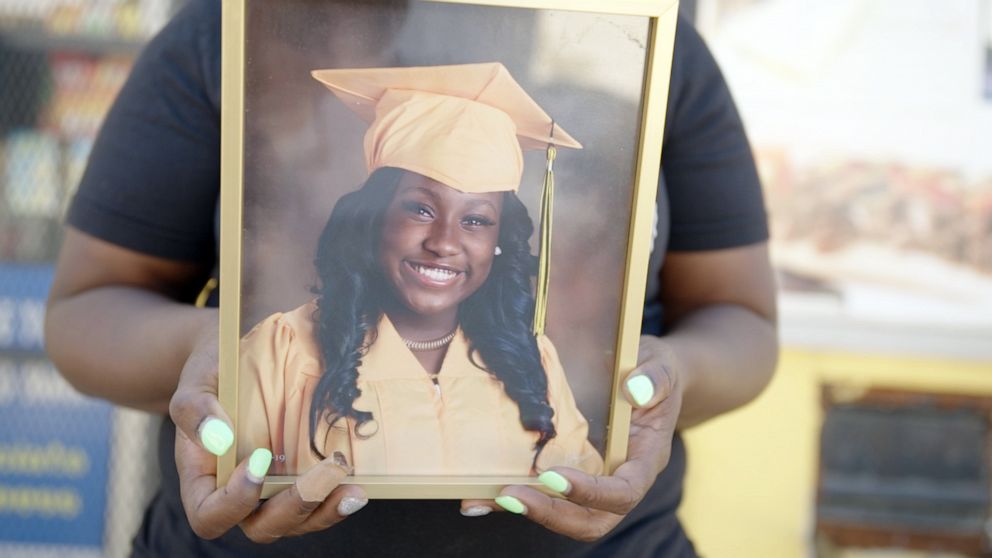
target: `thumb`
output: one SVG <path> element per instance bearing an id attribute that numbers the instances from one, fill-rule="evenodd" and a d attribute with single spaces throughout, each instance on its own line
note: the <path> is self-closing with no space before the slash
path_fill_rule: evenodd
<path id="1" fill-rule="evenodd" d="M 213 394 L 200 392 L 187 394 L 178 389 L 170 403 L 170 416 L 176 425 L 186 436 L 211 453 L 218 456 L 225 454 L 234 442 L 234 434 L 230 419 Z"/>
<path id="2" fill-rule="evenodd" d="M 214 455 L 224 455 L 234 442 L 234 433 L 231 420 L 217 399 L 217 363 L 215 358 L 198 358 L 195 354 L 188 361 L 181 375 L 179 384 L 170 402 L 169 410 L 170 416 L 178 428 L 190 439 Z"/>
<path id="3" fill-rule="evenodd" d="M 623 391 L 628 401 L 636 408 L 650 408 L 667 398 L 673 391 L 675 387 L 674 369 L 671 358 L 665 358 L 670 351 L 657 347 L 642 341 L 640 352 L 641 359 L 638 365 L 626 378 L 623 383 Z"/>

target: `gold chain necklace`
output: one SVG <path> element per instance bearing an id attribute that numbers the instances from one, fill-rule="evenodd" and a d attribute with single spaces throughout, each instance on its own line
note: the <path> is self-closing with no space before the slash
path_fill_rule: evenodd
<path id="1" fill-rule="evenodd" d="M 445 336 L 436 339 L 423 341 L 411 340 L 401 336 L 402 339 L 405 344 L 411 351 L 418 352 L 423 352 L 436 350 L 448 345 L 453 339 L 457 331 L 457 327 Z"/>

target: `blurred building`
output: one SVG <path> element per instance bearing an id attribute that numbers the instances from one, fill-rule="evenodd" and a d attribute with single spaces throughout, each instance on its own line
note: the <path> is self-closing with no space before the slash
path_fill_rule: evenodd
<path id="1" fill-rule="evenodd" d="M 65 207 L 79 180 L 100 122 L 127 76 L 133 60 L 145 42 L 167 20 L 174 7 L 172 0 L 0 0 L 0 251 L 0 556 L 125 556 L 151 489 L 156 487 L 150 417 L 78 395 L 43 356 L 44 304 L 61 235 L 61 223 Z"/>
<path id="2" fill-rule="evenodd" d="M 763 180 L 772 228 L 772 256 L 780 279 L 780 327 L 785 350 L 778 374 L 766 393 L 748 407 L 687 433 L 691 469 L 683 516 L 704 556 L 975 556 L 992 554 L 990 511 L 990 405 L 992 401 L 992 109 L 992 1 L 974 0 L 946 3 L 907 1 L 700 0 L 696 18 L 727 78 L 747 126 Z"/>

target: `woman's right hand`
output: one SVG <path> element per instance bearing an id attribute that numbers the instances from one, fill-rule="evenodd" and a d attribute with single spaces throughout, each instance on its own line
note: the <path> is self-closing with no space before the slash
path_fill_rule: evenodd
<path id="1" fill-rule="evenodd" d="M 332 526 L 363 507 L 369 501 L 363 490 L 355 485 L 339 485 L 348 472 L 329 457 L 300 476 L 293 486 L 259 505 L 263 479 L 273 458 L 269 449 L 259 448 L 239 464 L 224 487 L 216 487 L 216 456 L 225 454 L 232 446 L 234 439 L 231 421 L 217 399 L 218 377 L 218 337 L 216 320 L 211 320 L 205 327 L 185 364 L 169 407 L 170 415 L 176 426 L 175 457 L 180 483 L 181 498 L 191 527 L 198 536 L 207 539 L 219 537 L 237 524 L 251 541 L 267 544 L 283 537 L 322 530 Z"/>

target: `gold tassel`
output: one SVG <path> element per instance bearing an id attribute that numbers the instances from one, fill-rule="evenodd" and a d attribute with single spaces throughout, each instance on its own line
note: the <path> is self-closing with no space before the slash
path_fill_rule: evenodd
<path id="1" fill-rule="evenodd" d="M 211 277 L 203 287 L 197 297 L 196 297 L 194 305 L 199 308 L 205 308 L 211 294 L 218 287 L 218 282 L 216 278 Z"/>
<path id="2" fill-rule="evenodd" d="M 535 308 L 533 324 L 533 332 L 535 336 L 543 335 L 545 330 L 550 278 L 551 237 L 552 233 L 553 198 L 554 182 L 553 165 L 556 155 L 556 149 L 553 144 L 549 144 L 546 152 L 547 164 L 541 203 L 539 261 L 535 298 Z"/>

